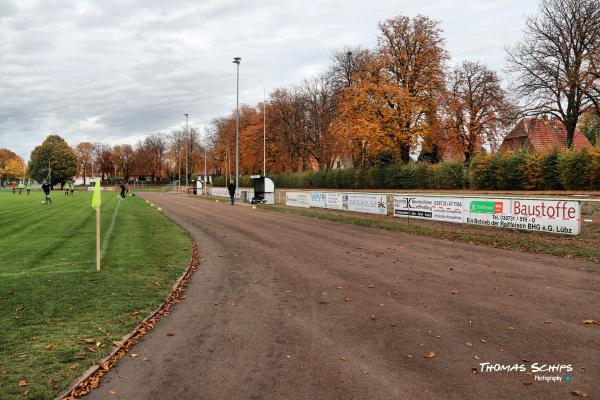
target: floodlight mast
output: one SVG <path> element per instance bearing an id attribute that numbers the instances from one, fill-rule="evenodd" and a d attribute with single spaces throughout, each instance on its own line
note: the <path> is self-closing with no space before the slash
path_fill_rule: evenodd
<path id="1" fill-rule="evenodd" d="M 239 187 L 239 68 L 241 60 L 241 57 L 234 57 L 233 62 L 236 66 L 237 71 L 236 80 L 236 175 L 235 182 L 236 188 Z"/>

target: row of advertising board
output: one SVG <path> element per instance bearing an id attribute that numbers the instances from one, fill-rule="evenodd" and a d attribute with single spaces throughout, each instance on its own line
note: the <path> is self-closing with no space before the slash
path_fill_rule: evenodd
<path id="1" fill-rule="evenodd" d="M 579 202 L 549 199 L 499 198 L 404 195 L 393 195 L 393 216 L 403 218 L 414 218 L 435 221 L 489 226 L 549 233 L 576 235 L 580 233 L 581 219 Z M 388 215 L 387 194 L 358 193 L 305 192 L 286 192 L 286 204 L 299 207 L 316 207 L 384 215 Z"/>
<path id="2" fill-rule="evenodd" d="M 325 208 L 383 215 L 387 215 L 388 211 L 387 204 L 387 196 L 383 194 L 353 193 L 315 192 L 286 192 L 286 205 L 301 207 L 310 207 Z"/>

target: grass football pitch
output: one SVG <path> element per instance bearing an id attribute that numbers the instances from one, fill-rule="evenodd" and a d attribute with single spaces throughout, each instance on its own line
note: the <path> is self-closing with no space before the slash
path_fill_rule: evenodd
<path id="1" fill-rule="evenodd" d="M 97 272 L 95 265 L 95 211 L 91 206 L 91 192 L 77 192 L 70 198 L 59 191 L 52 192 L 53 204 L 42 205 L 44 195 L 39 191 L 19 195 L 5 190 L 0 192 L 0 399 L 52 399 L 74 379 L 109 352 L 114 340 L 118 340 L 166 298 L 172 285 L 187 267 L 191 253 L 191 241 L 184 232 L 155 209 L 138 197 L 119 200 L 116 192 L 103 192 L 101 210 L 103 255 L 101 272 Z"/>

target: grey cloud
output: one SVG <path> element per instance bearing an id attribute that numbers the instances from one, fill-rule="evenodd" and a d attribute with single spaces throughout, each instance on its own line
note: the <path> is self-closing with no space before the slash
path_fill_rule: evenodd
<path id="1" fill-rule="evenodd" d="M 498 69 L 504 66 L 503 47 L 519 39 L 524 14 L 534 12 L 535 1 L 504 0 L 448 2 L 444 0 L 382 0 L 371 4 L 358 0 L 342 0 L 291 2 L 268 0 L 235 1 L 157 0 L 28 0 L 18 1 L 2 0 L 0 4 L 0 99 L 0 147 L 11 147 L 24 157 L 50 133 L 62 134 L 72 146 L 82 140 L 115 142 L 137 140 L 145 134 L 182 126 L 187 111 L 194 126 L 207 126 L 212 118 L 230 113 L 235 104 L 235 67 L 231 62 L 233 56 L 243 57 L 240 69 L 240 97 L 242 102 L 252 104 L 262 100 L 264 86 L 268 92 L 277 87 L 299 84 L 308 74 L 321 72 L 327 67 L 331 51 L 347 44 L 372 47 L 376 44 L 377 22 L 401 14 L 411 15 L 424 14 L 441 21 L 448 48 L 455 62 L 465 59 L 479 59 Z"/>

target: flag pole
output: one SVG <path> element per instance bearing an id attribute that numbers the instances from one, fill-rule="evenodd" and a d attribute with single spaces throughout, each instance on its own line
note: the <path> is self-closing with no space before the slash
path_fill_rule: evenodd
<path id="1" fill-rule="evenodd" d="M 100 206 L 99 206 L 97 207 L 96 208 L 96 267 L 97 271 L 100 271 L 101 257 L 101 253 L 100 232 Z"/>
<path id="2" fill-rule="evenodd" d="M 100 271 L 101 261 L 101 255 L 100 232 L 100 225 L 101 221 L 100 217 L 101 215 L 100 211 L 101 205 L 101 193 L 100 178 L 96 178 L 93 195 L 92 202 L 92 206 L 96 211 L 96 267 L 97 271 Z"/>

